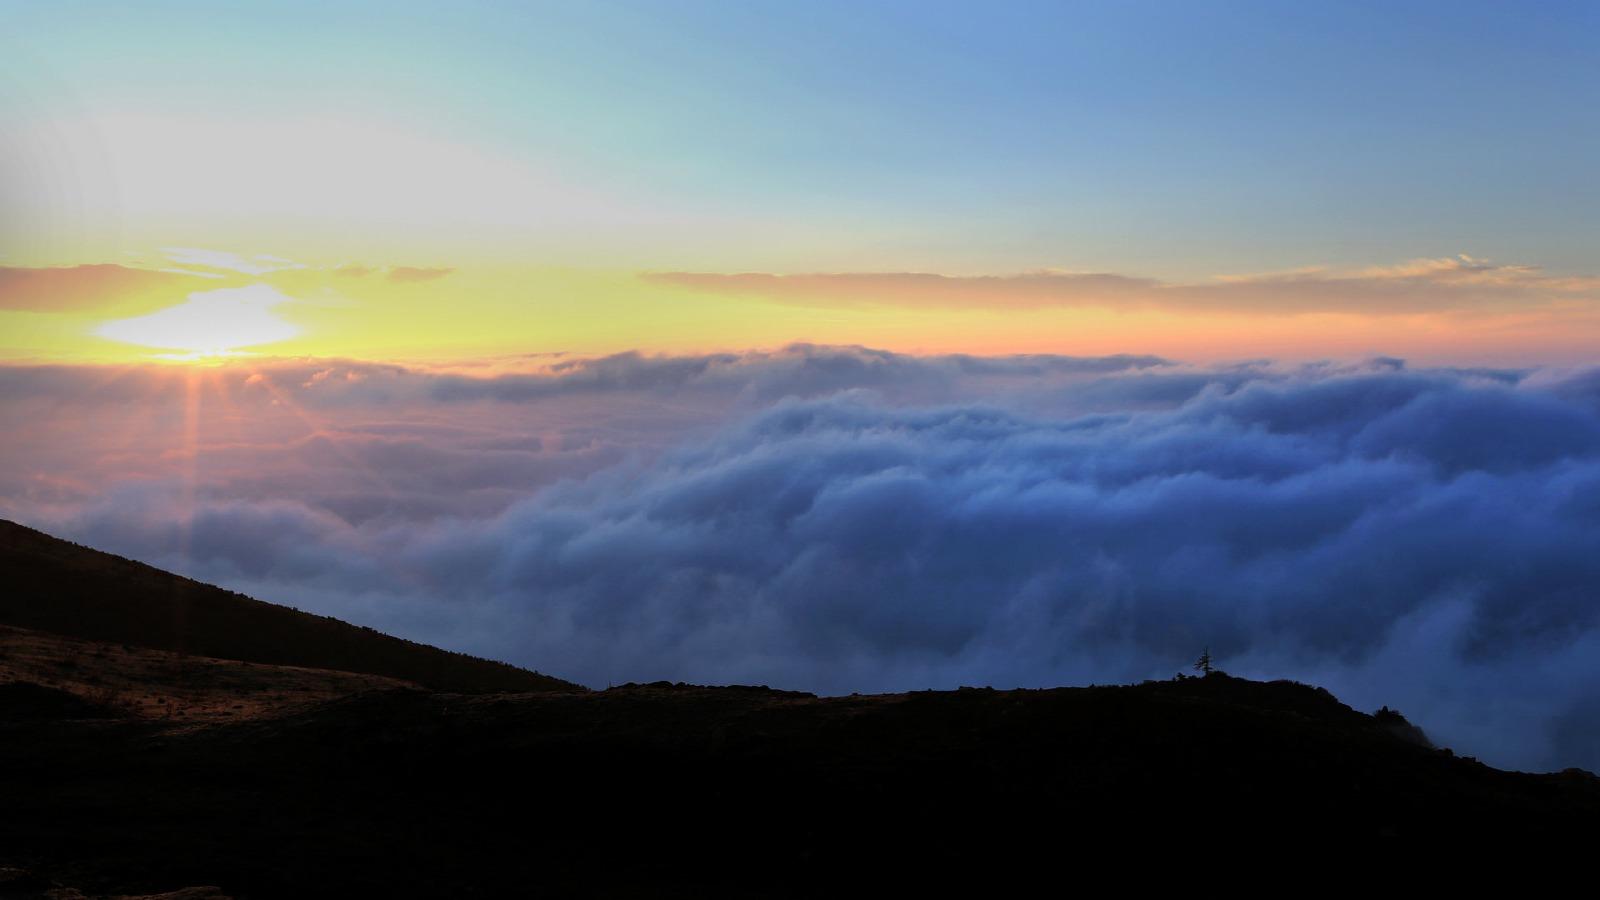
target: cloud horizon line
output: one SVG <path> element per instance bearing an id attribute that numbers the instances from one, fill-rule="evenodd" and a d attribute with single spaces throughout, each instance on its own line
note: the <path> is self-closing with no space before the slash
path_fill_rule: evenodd
<path id="1" fill-rule="evenodd" d="M 1401 315 L 1434 313 L 1503 312 L 1570 301 L 1600 302 L 1600 275 L 1549 276 L 1538 266 L 1496 263 L 1465 254 L 1450 257 L 1418 258 L 1394 265 L 1342 270 L 1320 266 L 1273 272 L 1217 276 L 1210 282 L 1179 283 L 1109 272 L 1080 272 L 1045 269 L 1006 275 L 948 275 L 931 272 L 812 272 L 808 273 L 659 271 L 640 273 L 649 282 L 731 296 L 755 297 L 779 303 L 826 307 L 875 306 L 936 309 L 987 308 L 1024 309 L 1090 307 L 1212 313 Z"/>

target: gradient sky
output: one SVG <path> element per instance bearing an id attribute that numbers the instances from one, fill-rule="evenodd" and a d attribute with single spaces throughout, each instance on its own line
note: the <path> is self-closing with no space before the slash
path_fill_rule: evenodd
<path id="1" fill-rule="evenodd" d="M 814 342 L 867 344 L 915 352 L 1158 352 L 1191 359 L 1373 355 L 1504 362 L 1575 361 L 1600 333 L 1593 248 L 1600 245 L 1600 113 L 1600 13 L 1592 4 L 946 3 L 200 4 L 2 4 L 0 264 L 15 269 L 103 264 L 227 274 L 229 287 L 276 281 L 280 307 L 257 306 L 225 334 L 169 339 L 168 352 L 223 349 L 435 360 L 537 351 L 704 350 Z M 1019 305 L 1010 283 L 990 281 L 954 302 L 903 291 L 889 304 L 871 292 L 781 292 L 641 273 L 917 274 L 999 278 L 1037 272 L 1102 273 L 1185 290 L 1270 274 L 1279 283 L 1243 305 L 1084 291 Z M 16 278 L 0 283 L 0 352 L 10 359 L 134 359 L 148 348 L 112 339 L 185 324 L 182 312 L 132 330 L 104 323 L 185 303 L 194 283 L 112 289 L 98 272 L 92 302 L 17 300 Z M 1465 256 L 1513 289 L 1463 291 L 1434 274 L 1412 275 L 1409 305 L 1365 275 Z M 315 277 L 337 268 L 454 270 L 438 279 Z M 252 259 L 242 274 L 190 250 Z"/>

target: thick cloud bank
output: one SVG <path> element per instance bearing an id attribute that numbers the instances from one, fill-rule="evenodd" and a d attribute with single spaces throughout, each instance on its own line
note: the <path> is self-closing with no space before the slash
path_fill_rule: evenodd
<path id="1" fill-rule="evenodd" d="M 1442 742 L 1504 766 L 1600 768 L 1600 381 L 1590 372 L 1412 371 L 1390 359 L 1357 366 L 1186 368 L 1141 358 L 910 358 L 849 349 L 795 348 L 768 355 L 568 362 L 535 374 L 476 379 L 365 367 L 257 372 L 300 411 L 282 423 L 339 421 L 308 437 L 262 432 L 208 442 L 195 459 L 93 482 L 86 473 L 134 463 L 77 463 L 14 451 L 6 504 L 24 520 L 253 593 L 597 684 L 634 679 L 758 682 L 834 693 L 982 684 L 1033 686 L 1171 676 L 1207 647 L 1233 673 L 1317 681 L 1358 706 L 1398 705 Z M 67 391 L 77 371 L 13 370 L 4 376 L 36 397 Z M 77 422 L 111 420 L 77 400 Z"/>

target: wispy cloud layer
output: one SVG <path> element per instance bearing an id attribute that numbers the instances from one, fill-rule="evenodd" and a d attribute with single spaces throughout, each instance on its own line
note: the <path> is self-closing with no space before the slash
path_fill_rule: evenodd
<path id="1" fill-rule="evenodd" d="M 894 273 L 785 275 L 621 272 L 378 264 L 372 261 L 306 264 L 270 256 L 170 249 L 141 270 L 120 266 L 0 271 L 0 330 L 12 335 L 0 355 L 29 360 L 129 360 L 149 351 L 92 339 L 97 325 L 84 319 L 124 319 L 179 305 L 195 290 L 264 285 L 298 302 L 285 315 L 299 330 L 272 353 L 467 364 L 486 355 L 509 355 L 531 348 L 599 354 L 640 347 L 684 351 L 776 345 L 802 335 L 822 343 L 871 342 L 895 350 L 920 353 L 940 351 L 1113 353 L 1133 349 L 1206 362 L 1265 357 L 1296 360 L 1390 352 L 1425 361 L 1580 362 L 1600 335 L 1600 279 L 1464 257 L 1416 260 L 1399 265 L 1347 270 L 1316 269 L 1223 276 L 1188 285 L 1125 275 L 1048 272 L 988 276 Z M 226 344 L 262 347 L 269 336 L 236 335 Z"/>
<path id="2" fill-rule="evenodd" d="M 206 282 L 192 274 L 133 268 L 115 264 L 97 264 L 66 267 L 0 267 L 0 309 L 36 312 L 75 312 L 104 307 L 141 292 L 170 288 L 177 294 L 184 289 L 197 289 Z"/>
<path id="3" fill-rule="evenodd" d="M 391 282 L 408 283 L 416 283 L 432 281 L 446 277 L 455 271 L 452 267 L 424 267 L 398 266 L 388 270 L 387 277 Z"/>
<path id="4" fill-rule="evenodd" d="M 171 247 L 163 249 L 163 253 L 174 262 L 179 264 L 248 275 L 261 275 L 280 270 L 306 268 L 303 264 L 275 256 L 258 254 L 246 255 L 230 252 L 198 248 Z"/>
<path id="5" fill-rule="evenodd" d="M 912 357 L 859 349 L 798 346 L 770 353 L 539 361 L 537 372 L 483 378 L 350 363 L 282 363 L 197 376 L 163 370 L 0 369 L 5 424 L 35 423 L 3 448 L 0 500 L 6 512 L 81 540 L 275 599 L 593 682 L 656 678 L 754 682 L 839 692 L 972 684 L 1039 685 L 1168 676 L 1208 645 L 1231 672 L 1318 681 L 1360 706 L 1398 705 L 1444 742 L 1497 763 L 1534 768 L 1600 764 L 1600 379 L 1591 371 L 1414 370 L 1387 358 L 1354 365 L 1187 367 L 1146 358 Z M 183 441 L 192 390 L 200 397 L 194 445 Z"/>
<path id="6" fill-rule="evenodd" d="M 1349 271 L 1309 268 L 1286 272 L 1224 276 L 1207 283 L 1177 284 L 1118 274 L 1046 271 L 1004 276 L 952 276 L 922 273 L 799 274 L 662 272 L 645 275 L 650 281 L 703 291 L 818 306 L 882 305 L 935 308 L 965 307 L 988 308 L 1089 307 L 1281 314 L 1311 313 L 1404 314 L 1482 310 L 1505 311 L 1572 300 L 1600 301 L 1600 276 L 1548 276 L 1535 267 L 1497 264 L 1464 255 Z"/>

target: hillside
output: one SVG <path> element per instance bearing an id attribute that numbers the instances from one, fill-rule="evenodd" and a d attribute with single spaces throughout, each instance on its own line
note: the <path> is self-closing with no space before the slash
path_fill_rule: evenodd
<path id="1" fill-rule="evenodd" d="M 1132 686 L 1022 691 L 981 690 L 828 698 L 756 688 L 630 685 L 601 692 L 465 696 L 408 690 L 368 692 L 287 714 L 181 729 L 49 697 L 48 687 L 0 694 L 1 866 L 21 866 L 96 894 L 149 893 L 189 885 L 219 885 L 232 896 L 792 896 L 824 892 L 861 872 L 899 882 L 1050 870 L 1061 860 L 1105 843 L 1153 848 L 1180 842 L 1318 846 L 1385 841 L 1419 844 L 1600 838 L 1600 780 L 1582 772 L 1536 775 L 1503 772 L 1398 735 L 1390 718 L 1367 716 L 1306 685 L 1244 681 L 1221 676 Z"/>
<path id="2" fill-rule="evenodd" d="M 192 655 L 111 642 L 93 641 L 0 625 L 0 685 L 23 684 L 46 688 L 116 716 L 160 720 L 171 723 L 212 723 L 286 714 L 325 702 L 375 690 L 422 690 L 412 682 L 381 676 L 319 668 L 274 665 Z"/>
<path id="3" fill-rule="evenodd" d="M 318 661 L 387 659 L 369 645 L 442 662 L 444 674 L 482 688 L 481 663 L 246 599 L 25 531 L 6 543 L 7 576 L 26 584 L 42 613 L 7 595 L 7 614 L 35 624 L 0 630 L 0 897 L 170 895 L 174 897 L 705 896 L 834 896 L 863 875 L 895 885 L 1059 874 L 1066 862 L 1099 862 L 1099 846 L 1146 851 L 1182 843 L 1319 848 L 1377 842 L 1415 844 L 1593 840 L 1600 835 L 1600 778 L 1578 771 L 1540 775 L 1500 771 L 1430 744 L 1422 731 L 1394 712 L 1362 713 L 1315 686 L 1213 675 L 1123 686 L 999 691 L 983 688 L 827 698 L 760 687 L 632 684 L 601 691 L 444 692 L 364 672 L 213 657 L 45 631 L 73 608 L 95 620 L 76 629 L 268 655 L 222 628 L 260 616 L 292 636 L 298 628 L 332 646 Z"/>
<path id="4" fill-rule="evenodd" d="M 7 587 L 0 595 L 0 624 L 94 641 L 111 642 L 202 657 L 367 674 L 412 682 L 432 689 L 465 692 L 581 690 L 579 686 L 546 675 L 385 635 L 364 627 L 254 599 L 103 552 L 89 549 L 5 520 L 0 520 L 0 571 Z"/>

